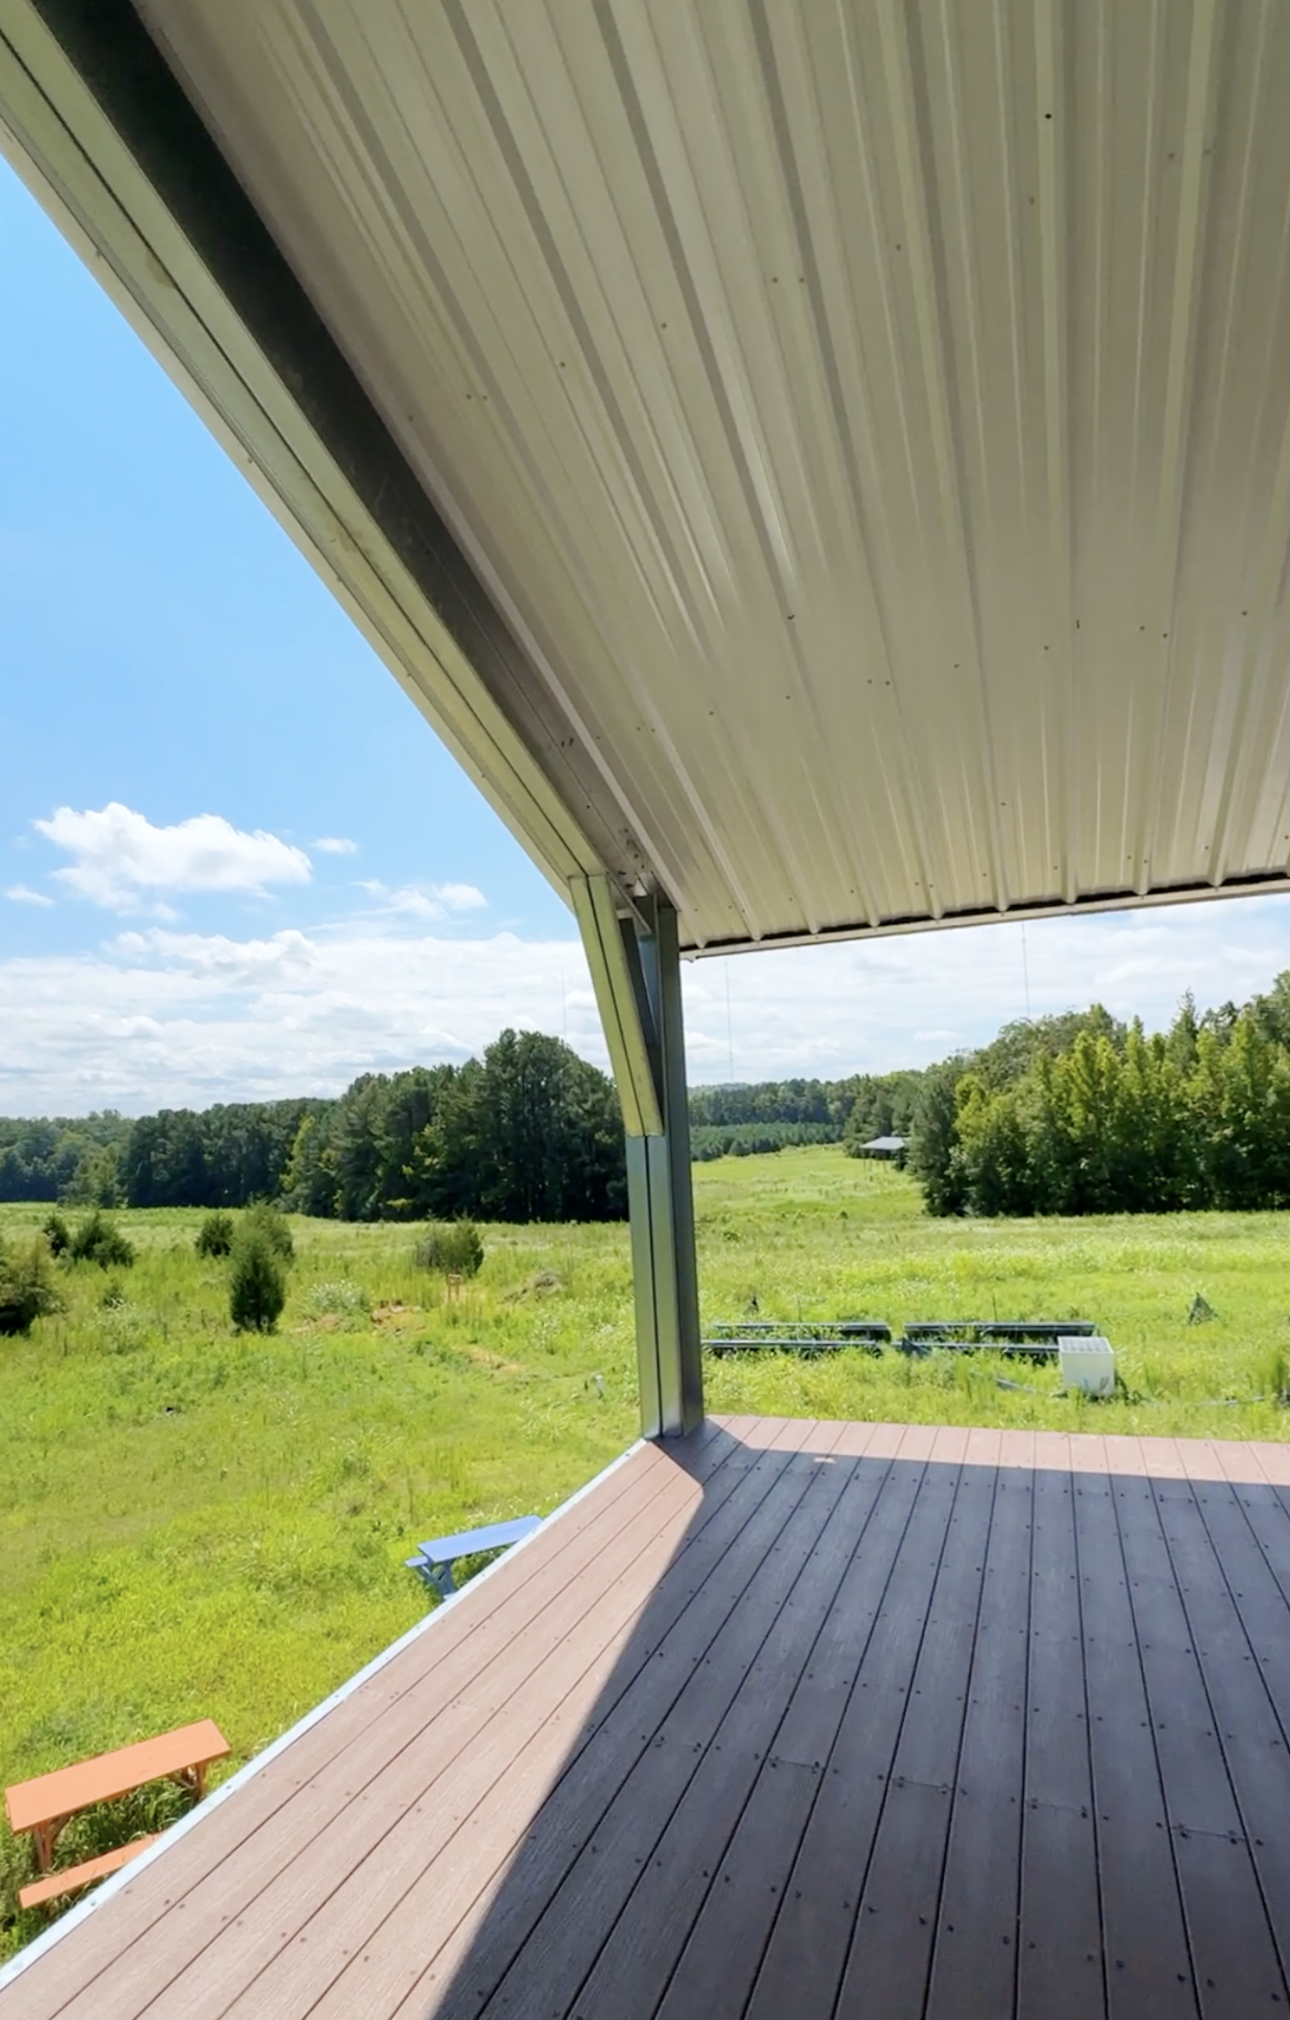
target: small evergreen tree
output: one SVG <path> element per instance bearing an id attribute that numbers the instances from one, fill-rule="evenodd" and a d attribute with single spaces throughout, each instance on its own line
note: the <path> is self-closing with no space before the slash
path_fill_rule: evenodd
<path id="1" fill-rule="evenodd" d="M 50 1314 L 60 1308 L 57 1283 L 48 1241 L 38 1234 L 29 1244 L 13 1252 L 0 1244 L 0 1335 L 14 1335 L 28 1332 L 35 1319 Z"/>
<path id="2" fill-rule="evenodd" d="M 484 1258 L 484 1247 L 478 1228 L 472 1220 L 463 1219 L 455 1222 L 430 1224 L 414 1250 L 414 1260 L 417 1267 L 446 1274 L 476 1275 Z"/>
<path id="3" fill-rule="evenodd" d="M 197 1256 L 204 1258 L 225 1258 L 231 1253 L 235 1236 L 235 1222 L 228 1212 L 216 1211 L 207 1215 L 201 1225 L 194 1244 Z"/>
<path id="4" fill-rule="evenodd" d="M 237 1243 L 255 1236 L 264 1241 L 273 1253 L 284 1263 L 290 1263 L 294 1258 L 294 1244 L 290 1225 L 284 1214 L 273 1206 L 261 1202 L 250 1206 L 243 1214 L 237 1229 Z"/>
<path id="5" fill-rule="evenodd" d="M 273 1332 L 286 1300 L 286 1271 L 284 1262 L 265 1233 L 256 1227 L 248 1231 L 241 1230 L 233 1248 L 229 1297 L 230 1319 L 236 1331 Z"/>
<path id="6" fill-rule="evenodd" d="M 57 1259 L 66 1252 L 71 1242 L 71 1232 L 66 1221 L 61 1214 L 55 1211 L 50 1214 L 44 1223 L 42 1230 L 52 1256 Z"/>
<path id="7" fill-rule="evenodd" d="M 135 1260 L 134 1246 L 115 1224 L 106 1218 L 98 1208 L 85 1220 L 73 1234 L 67 1253 L 70 1261 L 92 1261 L 104 1269 L 132 1267 Z"/>

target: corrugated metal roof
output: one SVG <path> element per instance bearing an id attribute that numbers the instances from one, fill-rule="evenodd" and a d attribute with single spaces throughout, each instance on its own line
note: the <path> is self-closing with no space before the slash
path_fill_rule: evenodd
<path id="1" fill-rule="evenodd" d="M 653 0 L 143 0 L 140 10 L 390 429 L 526 645 L 542 708 L 576 752 L 601 827 L 675 899 L 690 947 L 850 931 L 1280 877 L 1290 856 L 1287 562 L 1290 534 L 1290 8 L 1259 0 L 909 0 Z"/>

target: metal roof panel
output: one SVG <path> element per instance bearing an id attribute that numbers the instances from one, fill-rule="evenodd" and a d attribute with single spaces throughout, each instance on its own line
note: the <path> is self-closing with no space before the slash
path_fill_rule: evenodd
<path id="1" fill-rule="evenodd" d="M 407 461 L 521 643 L 522 721 L 547 723 L 599 833 L 676 901 L 690 948 L 811 937 L 1277 881 L 1290 854 L 1285 563 L 1290 537 L 1290 12 L 1261 0 L 1114 0 L 775 6 L 768 0 L 439 0 L 141 0 L 139 10 Z"/>

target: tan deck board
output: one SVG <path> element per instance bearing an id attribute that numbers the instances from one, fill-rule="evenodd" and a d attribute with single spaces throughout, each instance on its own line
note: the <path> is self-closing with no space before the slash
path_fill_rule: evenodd
<path id="1" fill-rule="evenodd" d="M 1290 2000 L 1290 1469 L 1282 1449 L 1211 1442 L 745 1418 L 713 1423 L 679 1447 L 641 1449 L 393 1656 L 0 1991 L 0 2020 L 504 2020 L 782 2020 L 905 2020 L 1235 2020 Z"/>

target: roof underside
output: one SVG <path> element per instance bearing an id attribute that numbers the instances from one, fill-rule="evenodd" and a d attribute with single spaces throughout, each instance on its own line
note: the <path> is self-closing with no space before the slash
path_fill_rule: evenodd
<path id="1" fill-rule="evenodd" d="M 1290 11 L 1276 0 L 840 1 L 824 7 L 744 0 L 142 0 L 138 12 L 511 641 L 490 671 L 456 627 L 455 693 L 482 680 L 547 812 L 536 818 L 444 704 L 444 641 L 378 622 L 335 552 L 326 565 L 390 658 L 557 883 L 582 868 L 659 885 L 678 906 L 686 948 L 717 947 L 1280 883 L 1290 856 L 1287 563 L 1290 509 Z M 108 226 L 96 225 L 0 86 L 16 148 L 119 270 Z M 0 0 L 0 23 L 35 13 L 60 35 L 75 6 Z M 275 487 L 262 442 L 224 404 L 221 419 Z M 143 321 L 160 322 L 145 281 L 126 281 Z"/>

